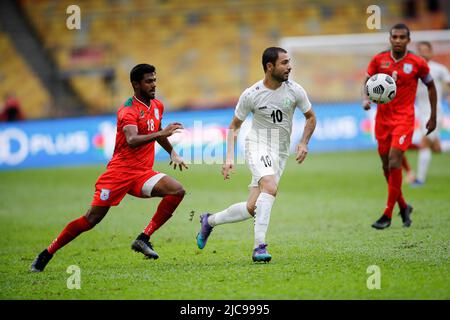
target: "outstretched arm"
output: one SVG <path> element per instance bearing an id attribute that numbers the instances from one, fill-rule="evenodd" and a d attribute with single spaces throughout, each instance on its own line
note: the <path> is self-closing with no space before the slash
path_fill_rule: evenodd
<path id="1" fill-rule="evenodd" d="M 316 123 L 316 117 L 314 112 L 313 109 L 311 109 L 305 113 L 304 114 L 304 115 L 306 119 L 305 125 L 302 137 L 298 145 L 297 146 L 297 151 L 296 160 L 297 160 L 299 164 L 303 162 L 308 152 L 308 147 L 307 147 L 310 139 L 315 129 Z"/>
<path id="2" fill-rule="evenodd" d="M 234 150 L 237 138 L 238 133 L 243 121 L 238 118 L 234 116 L 228 130 L 227 135 L 227 148 L 226 159 L 225 163 L 222 168 L 222 174 L 225 180 L 229 178 L 229 174 L 234 168 Z"/>

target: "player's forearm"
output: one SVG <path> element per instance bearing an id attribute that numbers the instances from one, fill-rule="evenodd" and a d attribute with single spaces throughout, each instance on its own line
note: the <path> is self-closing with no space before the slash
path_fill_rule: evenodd
<path id="1" fill-rule="evenodd" d="M 316 125 L 316 118 L 315 114 L 313 114 L 306 119 L 304 130 L 301 138 L 300 143 L 306 145 L 308 144 L 311 137 L 315 129 Z"/>
<path id="2" fill-rule="evenodd" d="M 161 135 L 160 131 L 154 133 L 146 135 L 133 135 L 127 138 L 127 142 L 130 147 L 133 148 L 139 147 L 139 146 L 150 143 L 156 140 L 161 137 Z"/>
<path id="3" fill-rule="evenodd" d="M 234 116 L 229 127 L 229 129 L 227 133 L 227 146 L 226 163 L 233 164 L 234 164 L 235 151 L 235 147 L 239 130 L 243 122 L 243 121 Z"/>
<path id="4" fill-rule="evenodd" d="M 163 149 L 170 155 L 172 154 L 173 148 L 172 144 L 170 142 L 167 137 L 161 137 L 157 138 L 158 145 L 159 143 Z"/>
<path id="5" fill-rule="evenodd" d="M 230 128 L 227 133 L 227 146 L 226 159 L 226 163 L 234 163 L 234 151 L 237 139 L 237 130 L 233 128 Z"/>
<path id="6" fill-rule="evenodd" d="M 431 110 L 430 118 L 434 118 L 435 120 L 437 113 L 437 96 L 436 87 L 433 85 L 428 88 L 428 93 Z"/>

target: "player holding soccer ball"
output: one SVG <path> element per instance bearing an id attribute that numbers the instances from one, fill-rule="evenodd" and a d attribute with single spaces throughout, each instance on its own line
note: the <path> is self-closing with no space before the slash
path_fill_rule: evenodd
<path id="1" fill-rule="evenodd" d="M 419 79 L 427 86 L 431 109 L 431 113 L 426 126 L 428 135 L 436 128 L 436 89 L 427 63 L 422 57 L 418 56 L 407 50 L 407 46 L 410 41 L 410 30 L 405 24 L 395 24 L 390 31 L 390 39 L 391 49 L 380 53 L 373 57 L 368 66 L 366 82 L 372 76 L 379 73 L 389 74 L 395 80 L 397 87 L 397 94 L 391 102 L 384 104 L 378 104 L 375 122 L 375 134 L 378 144 L 378 150 L 382 163 L 384 174 L 388 183 L 388 195 L 387 204 L 383 214 L 371 227 L 378 229 L 383 229 L 390 226 L 394 206 L 397 201 L 404 227 L 409 227 L 411 223 L 410 215 L 413 209 L 411 205 L 407 204 L 402 194 L 402 162 L 403 154 L 411 143 L 414 129 L 414 103 L 417 85 Z M 370 102 L 367 98 L 364 85 L 363 106 L 365 110 L 370 110 Z"/>
<path id="2" fill-rule="evenodd" d="M 97 180 L 93 200 L 90 208 L 86 214 L 68 224 L 54 241 L 45 250 L 40 253 L 31 265 L 31 272 L 41 272 L 53 256 L 55 252 L 82 233 L 91 229 L 102 220 L 111 206 L 117 206 L 127 193 L 140 198 L 163 197 L 157 209 L 149 224 L 132 244 L 131 248 L 149 258 L 157 259 L 158 255 L 154 250 L 149 240 L 151 235 L 167 221 L 184 197 L 185 192 L 181 184 L 172 177 L 153 170 L 155 140 L 171 155 L 171 162 L 181 170 L 187 167 L 173 149 L 168 137 L 183 127 L 180 123 L 171 123 L 162 130 L 161 125 L 164 108 L 163 104 L 155 98 L 156 80 L 155 67 L 147 64 L 141 64 L 134 67 L 129 75 L 134 91 L 134 96 L 128 99 L 120 108 L 117 113 L 117 130 L 114 154 L 107 166 L 107 170 Z"/>
<path id="3" fill-rule="evenodd" d="M 229 179 L 231 172 L 234 168 L 234 148 L 239 129 L 249 113 L 253 113 L 253 120 L 250 132 L 246 138 L 245 158 L 252 174 L 249 196 L 247 201 L 234 204 L 222 211 L 214 214 L 206 213 L 200 216 L 201 229 L 197 236 L 197 244 L 199 248 L 203 249 L 213 228 L 218 225 L 241 221 L 254 217 L 254 248 L 252 256 L 253 261 L 260 261 L 267 262 L 271 260 L 271 256 L 268 252 L 265 238 L 269 223 L 272 208 L 277 192 L 278 184 L 284 169 L 289 153 L 292 120 L 295 109 L 299 108 L 304 115 L 306 119 L 303 135 L 296 149 L 296 159 L 299 164 L 303 162 L 308 152 L 308 143 L 315 128 L 316 118 L 310 102 L 304 89 L 298 84 L 288 80 L 291 69 L 290 58 L 286 50 L 276 47 L 270 47 L 265 50 L 262 57 L 262 61 L 265 77 L 247 89 L 243 92 L 236 107 L 234 116 L 231 122 L 227 138 L 227 150 L 226 161 L 222 168 L 223 179 Z"/>

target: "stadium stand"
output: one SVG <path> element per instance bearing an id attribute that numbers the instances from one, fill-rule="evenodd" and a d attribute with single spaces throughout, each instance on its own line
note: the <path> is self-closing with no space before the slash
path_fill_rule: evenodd
<path id="1" fill-rule="evenodd" d="M 48 116 L 48 107 L 51 102 L 51 98 L 49 94 L 30 68 L 13 46 L 7 34 L 0 30 L 0 61 L 3 61 L 0 64 L 0 110 L 1 112 L 6 95 L 13 94 L 19 100 L 24 113 L 27 119 L 40 118 Z"/>
<path id="2" fill-rule="evenodd" d="M 155 64 L 158 72 L 158 94 L 169 110 L 185 108 L 210 108 L 231 106 L 245 87 L 261 78 L 260 56 L 263 49 L 271 45 L 277 45 L 279 38 L 289 36 L 356 33 L 367 32 L 366 23 L 367 13 L 356 9 L 369 6 L 372 1 L 349 0 L 343 3 L 326 1 L 260 0 L 239 1 L 235 0 L 188 1 L 172 0 L 115 0 L 79 1 L 82 22 L 81 30 L 68 30 L 65 24 L 67 17 L 66 8 L 73 3 L 69 0 L 54 1 L 50 0 L 22 0 L 21 5 L 40 36 L 41 40 L 57 62 L 62 71 L 70 77 L 72 86 L 90 109 L 91 113 L 111 113 L 130 94 L 129 71 L 134 64 L 145 62 Z M 383 25 L 388 26 L 396 22 L 405 10 L 400 1 L 378 1 L 383 13 Z M 434 25 L 437 29 L 444 28 L 447 22 L 444 14 L 440 13 Z M 412 17 L 408 21 L 416 30 L 428 25 Z M 344 64 L 332 73 L 336 74 L 346 69 Z M 344 85 L 337 84 L 333 90 L 342 90 Z M 420 5 L 416 10 L 429 10 Z M 429 13 L 426 19 L 433 17 L 433 13 Z M 316 65 L 320 65 L 320 61 L 311 61 Z"/>

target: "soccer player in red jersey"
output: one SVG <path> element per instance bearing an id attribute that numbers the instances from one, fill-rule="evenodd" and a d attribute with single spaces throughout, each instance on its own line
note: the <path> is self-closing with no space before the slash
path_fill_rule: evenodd
<path id="1" fill-rule="evenodd" d="M 69 223 L 55 240 L 43 251 L 36 258 L 30 267 L 32 272 L 41 272 L 53 256 L 55 252 L 84 232 L 89 230 L 102 220 L 112 206 L 117 206 L 127 193 L 140 198 L 162 197 L 156 211 L 148 225 L 132 244 L 131 249 L 143 253 L 146 257 L 155 259 L 159 257 L 149 240 L 151 235 L 169 219 L 185 195 L 185 191 L 180 183 L 172 177 L 153 170 L 155 141 L 159 143 L 171 156 L 171 165 L 178 166 L 180 170 L 187 167 L 181 158 L 173 149 L 168 137 L 183 127 L 180 123 L 172 123 L 163 129 L 161 128 L 164 106 L 159 100 L 155 99 L 156 77 L 155 67 L 147 64 L 139 64 L 131 70 L 130 79 L 134 92 L 134 96 L 128 99 L 120 108 L 117 113 L 117 129 L 115 147 L 112 159 L 108 163 L 106 171 L 98 178 L 92 203 L 86 214 Z"/>
<path id="2" fill-rule="evenodd" d="M 407 50 L 407 46 L 410 41 L 410 30 L 405 24 L 395 24 L 390 31 L 390 39 L 391 49 L 380 53 L 373 57 L 368 66 L 365 84 L 370 77 L 378 73 L 384 73 L 393 77 L 396 82 L 397 88 L 396 96 L 391 102 L 384 104 L 378 104 L 375 122 L 375 134 L 378 144 L 378 150 L 382 163 L 384 174 L 388 183 L 388 196 L 386 208 L 382 216 L 371 226 L 377 229 L 383 229 L 389 227 L 391 223 L 392 213 L 396 202 L 398 202 L 404 227 L 409 227 L 412 223 L 410 216 L 413 209 L 411 205 L 407 204 L 402 194 L 402 162 L 403 154 L 411 143 L 414 129 L 414 103 L 417 85 L 419 79 L 427 86 L 431 109 L 431 114 L 426 126 L 429 135 L 436 127 L 436 89 L 427 62 L 421 57 Z M 367 98 L 367 92 L 364 85 L 363 102 L 363 109 L 370 110 L 370 102 Z"/>

